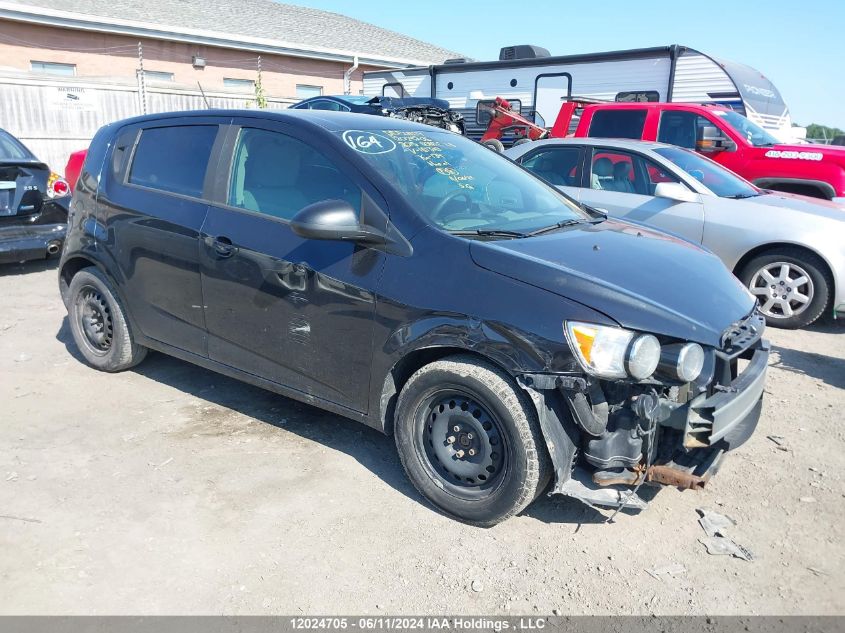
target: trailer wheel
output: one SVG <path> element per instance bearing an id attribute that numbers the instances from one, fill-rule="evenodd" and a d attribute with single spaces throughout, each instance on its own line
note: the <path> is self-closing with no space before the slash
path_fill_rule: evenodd
<path id="1" fill-rule="evenodd" d="M 489 139 L 480 143 L 489 149 L 500 153 L 504 152 L 504 147 L 501 141 L 497 139 Z"/>

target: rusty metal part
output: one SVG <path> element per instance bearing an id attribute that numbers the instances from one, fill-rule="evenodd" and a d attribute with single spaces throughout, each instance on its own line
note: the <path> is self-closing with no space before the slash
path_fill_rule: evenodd
<path id="1" fill-rule="evenodd" d="M 703 489 L 709 479 L 709 474 L 702 477 L 694 475 L 678 469 L 663 465 L 652 465 L 646 472 L 646 481 L 651 481 L 666 485 L 670 485 L 684 489 L 691 489 L 698 490 Z"/>

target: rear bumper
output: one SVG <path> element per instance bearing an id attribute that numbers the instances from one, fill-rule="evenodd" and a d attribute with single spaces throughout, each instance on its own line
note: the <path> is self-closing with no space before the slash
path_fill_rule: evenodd
<path id="1" fill-rule="evenodd" d="M 0 229 L 0 263 L 13 263 L 36 259 L 42 259 L 59 254 L 66 232 L 66 223 L 52 224 L 21 226 L 11 226 Z"/>

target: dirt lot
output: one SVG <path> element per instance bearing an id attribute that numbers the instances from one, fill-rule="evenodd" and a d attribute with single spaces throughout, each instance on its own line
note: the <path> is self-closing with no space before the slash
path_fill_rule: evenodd
<path id="1" fill-rule="evenodd" d="M 706 492 L 659 491 L 645 513 L 618 516 L 615 524 L 574 500 L 542 498 L 521 515 L 488 531 L 463 525 L 432 511 L 405 479 L 391 439 L 355 423 L 155 353 L 135 370 L 116 375 L 101 374 L 80 363 L 57 291 L 54 264 L 34 263 L 0 269 L 0 613 L 146 614 L 395 613 L 527 614 L 559 612 L 567 614 L 843 614 L 845 581 L 845 323 L 825 324 L 800 332 L 768 330 L 775 350 L 761 426 L 751 441 L 731 456 Z M 756 555 L 753 562 L 708 554 L 699 540 L 705 534 L 697 522 L 696 507 L 713 509 L 737 520 L 729 535 Z M 675 565 L 675 576 L 647 573 Z"/>

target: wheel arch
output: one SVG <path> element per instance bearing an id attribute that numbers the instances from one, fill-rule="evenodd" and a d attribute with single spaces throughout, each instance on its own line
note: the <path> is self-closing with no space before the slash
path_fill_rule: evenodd
<path id="1" fill-rule="evenodd" d="M 62 262 L 59 272 L 59 279 L 60 293 L 66 308 L 68 304 L 68 293 L 70 284 L 73 277 L 82 269 L 93 266 L 97 267 L 106 274 L 94 259 L 80 255 L 75 255 Z"/>
<path id="2" fill-rule="evenodd" d="M 756 257 L 773 251 L 775 252 L 784 249 L 799 250 L 809 254 L 817 258 L 823 263 L 825 268 L 824 272 L 831 286 L 831 296 L 836 296 L 836 281 L 831 263 L 820 253 L 802 244 L 787 242 L 771 242 L 754 247 L 739 258 L 732 271 L 735 276 L 739 277 L 747 264 Z"/>
<path id="3" fill-rule="evenodd" d="M 816 191 L 820 194 L 818 197 L 829 200 L 836 196 L 835 188 L 828 182 L 821 180 L 797 178 L 773 177 L 761 177 L 754 180 L 753 184 L 764 189 L 772 189 L 802 195 L 807 195 L 806 190 Z"/>
<path id="4" fill-rule="evenodd" d="M 411 350 L 396 361 L 384 377 L 378 407 L 378 422 L 383 432 L 389 436 L 393 434 L 395 408 L 398 395 L 413 374 L 426 365 L 450 356 L 459 355 L 471 356 L 488 363 L 512 377 L 513 372 L 500 362 L 490 356 L 478 351 L 455 345 L 432 345 Z"/>

